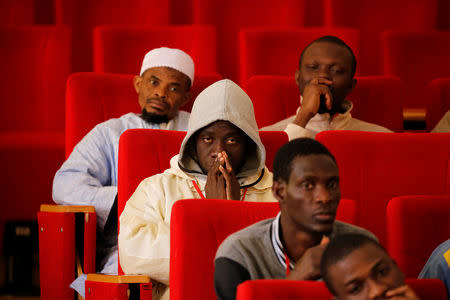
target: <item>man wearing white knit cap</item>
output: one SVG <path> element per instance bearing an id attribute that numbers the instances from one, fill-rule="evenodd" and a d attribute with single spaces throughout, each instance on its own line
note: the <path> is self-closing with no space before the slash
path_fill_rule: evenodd
<path id="1" fill-rule="evenodd" d="M 78 143 L 69 157 L 56 173 L 53 184 L 53 200 L 59 205 L 94 205 L 97 216 L 97 270 L 109 274 L 117 274 L 117 170 L 119 137 L 127 129 L 141 128 L 175 130 L 186 131 L 188 127 L 189 113 L 178 109 L 191 98 L 190 89 L 194 80 L 194 64 L 192 58 L 181 50 L 162 47 L 152 50 L 145 55 L 139 76 L 135 76 L 133 84 L 138 96 L 138 101 L 142 110 L 142 114 L 128 113 L 116 119 L 111 119 L 96 126 Z"/>

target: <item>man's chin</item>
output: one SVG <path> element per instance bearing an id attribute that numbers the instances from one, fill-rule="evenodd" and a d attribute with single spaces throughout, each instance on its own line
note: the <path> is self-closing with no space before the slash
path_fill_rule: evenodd
<path id="1" fill-rule="evenodd" d="M 156 124 L 167 123 L 169 120 L 168 115 L 164 114 L 160 114 L 151 112 L 147 112 L 146 108 L 142 110 L 142 114 L 141 116 L 143 120 L 150 124 Z"/>

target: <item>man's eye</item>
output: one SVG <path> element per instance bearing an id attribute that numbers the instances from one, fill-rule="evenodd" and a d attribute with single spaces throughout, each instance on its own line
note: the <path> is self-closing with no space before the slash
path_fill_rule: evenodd
<path id="1" fill-rule="evenodd" d="M 333 180 L 328 183 L 328 188 L 332 189 L 336 189 L 337 188 L 339 184 L 337 180 Z"/>
<path id="2" fill-rule="evenodd" d="M 228 138 L 227 140 L 227 144 L 236 144 L 238 141 L 238 139 L 236 138 Z"/>
<path id="3" fill-rule="evenodd" d="M 359 292 L 361 289 L 361 285 L 359 284 L 355 284 L 351 286 L 349 290 L 349 294 L 355 295 L 355 294 L 359 293 Z"/>
<path id="4" fill-rule="evenodd" d="M 152 85 L 156 85 L 159 83 L 155 80 L 150 80 L 150 84 Z"/>
<path id="5" fill-rule="evenodd" d="M 210 137 L 203 137 L 203 142 L 207 143 L 211 143 L 212 142 L 212 138 Z"/>
<path id="6" fill-rule="evenodd" d="M 308 182 L 303 182 L 302 184 L 302 188 L 306 189 L 307 190 L 312 190 L 314 187 L 314 183 L 312 182 L 306 181 Z"/>
<path id="7" fill-rule="evenodd" d="M 306 68 L 310 70 L 316 70 L 318 67 L 318 65 L 306 65 Z"/>
<path id="8" fill-rule="evenodd" d="M 390 270 L 391 269 L 387 266 L 385 267 L 381 267 L 378 271 L 378 275 L 382 277 L 387 276 L 389 274 Z"/>
<path id="9" fill-rule="evenodd" d="M 178 87 L 172 87 L 171 86 L 170 91 L 174 92 L 178 91 Z"/>

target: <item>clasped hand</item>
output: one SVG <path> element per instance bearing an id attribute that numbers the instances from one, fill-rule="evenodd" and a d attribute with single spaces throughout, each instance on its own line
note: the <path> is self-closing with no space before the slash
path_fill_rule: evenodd
<path id="1" fill-rule="evenodd" d="M 236 200 L 240 200 L 240 185 L 237 180 L 234 171 L 230 162 L 230 159 L 225 151 L 221 151 L 223 152 L 219 152 L 216 158 L 208 172 L 206 184 L 205 186 L 206 198 Z"/>

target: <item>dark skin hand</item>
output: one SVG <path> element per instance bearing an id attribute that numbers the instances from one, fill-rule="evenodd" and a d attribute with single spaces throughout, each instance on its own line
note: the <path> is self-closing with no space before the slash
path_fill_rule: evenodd
<path id="1" fill-rule="evenodd" d="M 406 285 L 404 285 L 386 292 L 386 296 L 390 299 L 397 300 L 402 300 L 400 299 L 407 300 L 420 300 L 418 297 L 410 287 Z"/>
<path id="2" fill-rule="evenodd" d="M 237 180 L 229 158 L 226 152 L 223 151 L 218 154 L 216 159 L 211 167 L 208 172 L 206 185 L 205 186 L 206 198 L 217 199 L 240 200 L 240 185 Z"/>
<path id="3" fill-rule="evenodd" d="M 292 280 L 315 280 L 321 278 L 320 267 L 320 262 L 324 251 L 330 239 L 324 235 L 319 245 L 309 248 L 305 251 L 303 255 L 297 262 L 293 270 L 292 269 L 286 279 Z"/>
<path id="4" fill-rule="evenodd" d="M 319 110 L 321 96 L 325 98 L 325 105 L 328 110 L 332 110 L 333 104 L 333 98 L 329 86 L 333 85 L 331 81 L 324 78 L 316 78 L 312 80 L 305 86 L 303 94 L 302 108 L 296 116 L 293 123 L 302 127 L 305 127 L 312 117 L 316 115 Z"/>

